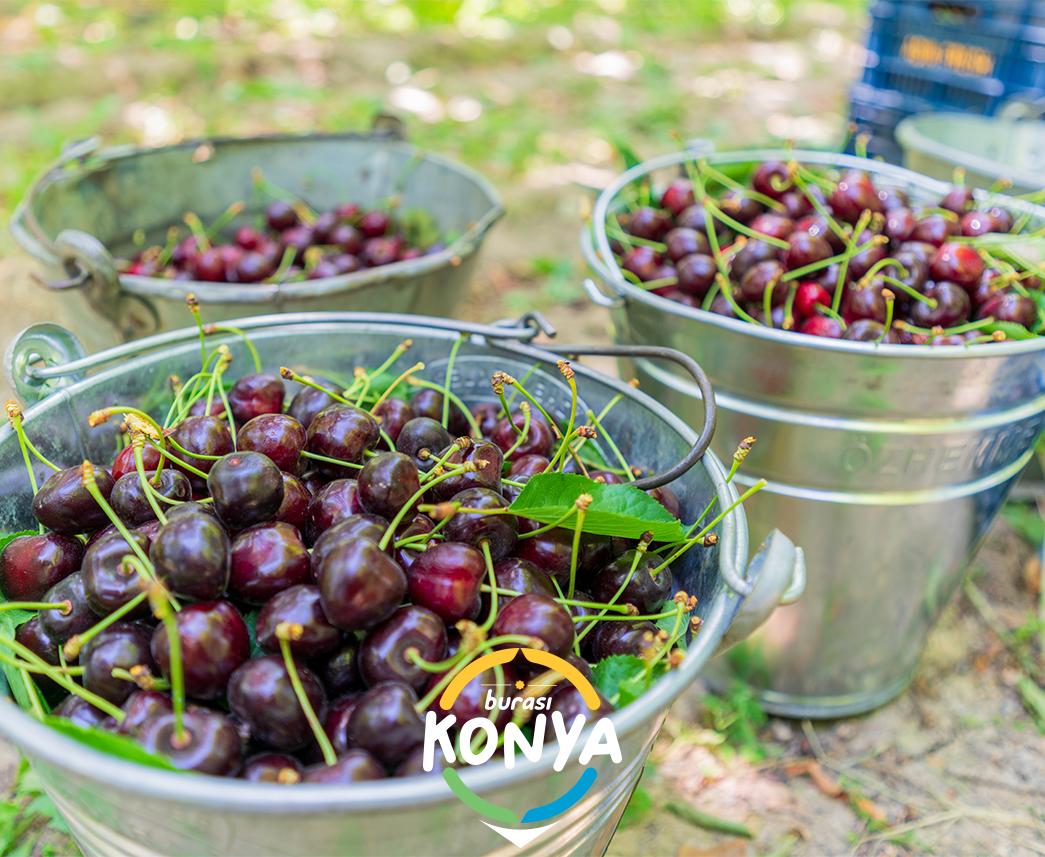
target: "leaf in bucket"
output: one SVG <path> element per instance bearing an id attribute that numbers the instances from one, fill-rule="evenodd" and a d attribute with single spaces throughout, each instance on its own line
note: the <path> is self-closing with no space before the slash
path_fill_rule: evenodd
<path id="1" fill-rule="evenodd" d="M 546 524 L 561 520 L 575 505 L 577 499 L 583 494 L 591 495 L 592 501 L 586 511 L 583 529 L 585 533 L 628 538 L 640 538 L 648 530 L 657 541 L 674 542 L 684 539 L 683 526 L 656 500 L 641 490 L 628 485 L 610 485 L 596 482 L 579 474 L 543 473 L 532 476 L 510 507 L 511 511 L 520 516 Z"/>
<path id="2" fill-rule="evenodd" d="M 623 707 L 641 696 L 649 687 L 653 678 L 647 671 L 645 662 L 639 657 L 632 655 L 612 655 L 598 662 L 593 669 L 593 681 L 599 692 L 617 708 Z"/>
<path id="3" fill-rule="evenodd" d="M 27 709 L 31 706 L 30 691 L 26 685 L 27 678 L 23 672 L 8 663 L 0 663 L 0 694 L 9 688 L 11 695 L 20 708 Z M 17 628 L 25 622 L 32 618 L 35 614 L 25 610 L 6 610 L 0 612 L 0 637 L 9 639 L 13 639 Z M 0 646 L 0 651 L 5 651 L 4 647 Z"/>
<path id="4" fill-rule="evenodd" d="M 79 726 L 64 718 L 49 715 L 44 721 L 47 725 L 67 736 L 96 750 L 139 764 L 154 768 L 170 771 L 179 771 L 166 758 L 147 751 L 135 741 L 124 736 L 97 729 Z"/>
<path id="5" fill-rule="evenodd" d="M 0 536 L 0 553 L 4 550 L 10 542 L 19 537 L 26 536 L 38 535 L 38 530 L 23 530 L 23 531 L 1 535 Z"/>

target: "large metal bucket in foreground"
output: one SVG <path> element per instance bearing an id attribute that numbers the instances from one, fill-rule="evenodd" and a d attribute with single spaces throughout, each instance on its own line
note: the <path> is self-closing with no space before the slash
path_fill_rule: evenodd
<path id="1" fill-rule="evenodd" d="M 54 288 L 54 300 L 73 303 L 62 309 L 71 329 L 93 350 L 185 325 L 184 298 L 192 292 L 204 307 L 204 317 L 214 322 L 255 314 L 310 311 L 373 311 L 450 315 L 464 295 L 484 236 L 503 214 L 499 195 L 485 179 L 460 164 L 419 150 L 400 139 L 399 125 L 390 121 L 369 134 L 212 138 L 152 149 L 127 146 L 97 151 L 97 140 L 74 145 L 35 184 L 15 211 L 10 226 L 17 243 L 44 265 L 43 288 Z M 165 244 L 167 229 L 191 210 L 209 224 L 236 200 L 248 204 L 237 222 L 251 222 L 268 201 L 252 193 L 252 172 L 259 169 L 268 181 L 302 198 L 317 210 L 328 210 L 348 201 L 371 206 L 395 195 L 399 210 L 420 209 L 430 214 L 448 246 L 431 255 L 340 276 L 279 284 L 234 284 L 181 281 L 117 273 L 114 257 L 130 258 L 140 247 L 132 243 L 135 230 L 142 230 L 146 245 Z"/>
<path id="2" fill-rule="evenodd" d="M 1045 423 L 1045 338 L 965 347 L 879 346 L 807 336 L 766 328 L 683 306 L 630 285 L 608 261 L 613 258 L 603 228 L 581 242 L 599 283 L 587 283 L 591 300 L 610 310 L 618 343 L 660 343 L 683 351 L 703 365 L 715 388 L 720 418 L 714 449 L 723 456 L 737 437 L 753 435 L 759 439 L 737 479 L 746 486 L 763 477 L 770 484 L 746 505 L 755 540 L 777 525 L 804 547 L 809 573 L 808 591 L 800 602 L 777 611 L 753 637 L 708 671 L 722 682 L 730 671 L 750 682 L 769 711 L 796 717 L 838 717 L 870 710 L 902 692 L 912 677 L 931 625 L 955 590 L 975 549 L 1026 462 Z M 713 154 L 706 159 L 721 170 L 775 159 L 866 170 L 882 184 L 905 187 L 916 201 L 937 200 L 949 186 L 885 164 L 827 153 L 776 150 Z M 646 393 L 696 424 L 704 413 L 698 389 L 672 370 L 640 359 L 626 362 Z M 621 175 L 598 199 L 592 222 L 602 225 L 624 186 L 659 169 L 674 175 L 687 155 L 677 154 L 644 163 Z M 1045 211 L 1013 200 L 1011 205 L 1045 223 Z"/>
<path id="3" fill-rule="evenodd" d="M 639 776 L 668 706 L 697 676 L 713 653 L 737 634 L 758 624 L 781 599 L 798 596 L 802 581 L 801 553 L 777 532 L 748 566 L 748 538 L 742 508 L 724 518 L 717 547 L 692 551 L 677 567 L 676 584 L 698 597 L 703 626 L 690 645 L 684 661 L 637 701 L 612 715 L 623 753 L 623 765 L 597 764 L 598 780 L 591 793 L 525 849 L 506 844 L 452 795 L 440 776 L 370 782 L 351 787 L 303 785 L 288 787 L 157 771 L 100 754 L 39 724 L 0 694 L 0 734 L 24 751 L 88 857 L 142 855 L 401 855 L 598 855 L 605 849 Z M 469 333 L 454 366 L 454 389 L 470 401 L 492 400 L 490 374 L 499 368 L 520 377 L 535 367 L 526 384 L 561 418 L 569 408 L 569 393 L 554 365 L 558 355 L 523 343 L 538 331 L 535 326 L 491 327 L 416 317 L 352 314 L 303 314 L 241 320 L 268 368 L 287 364 L 303 371 L 348 373 L 357 365 L 375 365 L 407 336 L 414 341 L 409 357 L 425 361 L 433 378 L 441 378 L 449 350 L 461 332 Z M 172 372 L 187 378 L 200 358 L 195 330 L 166 334 L 83 359 L 67 338 L 44 328 L 16 342 L 9 357 L 17 389 L 46 398 L 26 412 L 25 427 L 47 456 L 62 463 L 109 460 L 115 448 L 113 435 L 86 429 L 89 412 L 118 400 L 157 408 Z M 711 419 L 701 436 L 661 405 L 625 384 L 576 365 L 578 384 L 585 405 L 599 411 L 614 395 L 623 397 L 606 418 L 607 428 L 623 452 L 661 473 L 687 457 L 691 465 L 710 435 Z M 511 772 L 495 762 L 462 773 L 464 781 L 482 797 L 518 811 L 548 803 L 576 780 L 576 770 L 552 771 L 555 747 L 549 746 L 539 762 L 518 764 Z M 32 524 L 30 495 L 16 438 L 7 427 L 0 431 L 0 528 L 10 532 Z M 717 458 L 710 453 L 672 482 L 689 521 L 715 496 L 723 508 L 737 498 Z M 236 365 L 250 362 L 240 342 L 229 338 Z"/>

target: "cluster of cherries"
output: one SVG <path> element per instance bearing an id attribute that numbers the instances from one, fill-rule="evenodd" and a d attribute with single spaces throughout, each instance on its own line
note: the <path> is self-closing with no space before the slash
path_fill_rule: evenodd
<path id="1" fill-rule="evenodd" d="M 970 189 L 955 185 L 934 208 L 913 207 L 904 190 L 876 185 L 868 173 L 852 170 L 830 180 L 794 162 L 765 161 L 754 170 L 748 187 L 741 185 L 702 162 L 689 166 L 690 176 L 672 181 L 659 196 L 659 207 L 640 205 L 613 217 L 607 227 L 612 248 L 624 276 L 655 294 L 691 307 L 769 327 L 828 338 L 906 344 L 952 345 L 1003 340 L 1005 323 L 1036 331 L 1043 319 L 1033 296 L 1043 288 L 1036 271 L 991 255 L 998 234 L 1021 231 L 1008 210 L 997 206 L 981 207 Z"/>
<path id="2" fill-rule="evenodd" d="M 367 210 L 354 203 L 346 203 L 331 211 L 316 214 L 305 206 L 275 199 L 264 209 L 264 227 L 240 225 L 229 240 L 220 241 L 221 222 L 241 212 L 243 206 L 235 205 L 208 230 L 193 215 L 188 217 L 192 232 L 180 239 L 174 229 L 166 246 L 154 245 L 143 250 L 125 265 L 123 274 L 191 281 L 257 284 L 274 283 L 333 277 L 416 258 L 441 250 L 444 246 L 438 242 L 427 247 L 412 246 L 404 228 L 389 211 L 377 208 Z"/>
<path id="3" fill-rule="evenodd" d="M 534 400 L 511 406 L 502 385 L 522 383 L 498 372 L 502 398 L 469 410 L 448 388 L 404 374 L 380 395 L 366 392 L 375 373 L 360 373 L 350 389 L 281 369 L 282 377 L 258 370 L 224 389 L 221 374 L 231 354 L 220 345 L 210 369 L 179 388 L 165 425 L 133 407 L 113 407 L 91 414 L 92 426 L 117 417 L 130 441 L 110 464 L 58 468 L 42 456 L 25 434 L 17 405 L 8 403 L 9 418 L 26 452 L 55 469 L 34 494 L 33 510 L 41 532 L 15 537 L 0 555 L 1 608 L 33 611 L 11 640 L 0 635 L 0 656 L 24 668 L 38 714 L 44 704 L 81 727 L 115 730 L 183 769 L 256 781 L 338 783 L 420 773 L 424 717 L 455 674 L 478 655 L 503 646 L 537 647 L 563 657 L 590 677 L 590 664 L 612 655 L 634 654 L 653 664 L 678 662 L 676 642 L 690 627 L 694 600 L 674 590 L 670 561 L 639 542 L 593 535 L 567 520 L 556 526 L 518 518 L 506 509 L 527 480 L 550 469 L 584 471 L 597 482 L 620 483 L 622 470 L 598 469 L 583 448 L 593 431 L 560 429 Z M 483 715 L 502 725 L 516 713 L 482 707 L 487 687 L 498 686 L 502 698 L 548 692 L 549 675 L 520 658 L 474 677 L 452 706 L 459 723 Z M 589 708 L 571 684 L 553 690 L 549 705 L 569 722 Z M 666 487 L 653 495 L 677 517 L 679 499 Z M 680 633 L 670 636 L 654 620 L 675 615 Z M 286 406 L 284 377 L 303 384 Z"/>

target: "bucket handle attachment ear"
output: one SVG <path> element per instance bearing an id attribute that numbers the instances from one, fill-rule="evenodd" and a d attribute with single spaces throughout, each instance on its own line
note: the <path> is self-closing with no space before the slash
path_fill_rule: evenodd
<path id="1" fill-rule="evenodd" d="M 700 391 L 705 408 L 704 419 L 698 438 L 683 459 L 666 471 L 638 479 L 631 483 L 635 487 L 646 490 L 663 486 L 682 476 L 697 464 L 709 447 L 717 424 L 717 410 L 714 393 L 711 383 L 703 369 L 693 358 L 675 349 L 658 346 L 624 345 L 587 346 L 579 345 L 542 345 L 546 350 L 565 356 L 609 356 L 630 358 L 637 357 L 665 360 L 678 364 L 691 375 Z"/>

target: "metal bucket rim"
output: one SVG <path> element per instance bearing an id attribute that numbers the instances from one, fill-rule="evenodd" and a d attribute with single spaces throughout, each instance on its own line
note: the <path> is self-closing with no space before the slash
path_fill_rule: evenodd
<path id="1" fill-rule="evenodd" d="M 0 695 L 0 733 L 32 758 L 39 758 L 54 766 L 109 785 L 157 799 L 279 814 L 309 811 L 388 809 L 401 804 L 432 804 L 453 798 L 442 777 L 428 776 L 381 780 L 346 786 L 297 784 L 295 788 L 159 770 L 107 755 L 52 730 L 18 708 L 6 695 Z M 641 698 L 610 715 L 618 734 L 628 734 L 665 712 L 670 704 L 693 681 L 714 652 L 739 608 L 742 599 L 724 586 L 690 647 L 682 664 L 659 679 Z M 555 745 L 548 745 L 538 761 L 521 760 L 512 771 L 490 765 L 462 771 L 462 778 L 473 790 L 484 792 L 549 775 L 555 758 Z M 676 415 L 641 391 L 581 364 L 573 365 L 578 374 L 604 384 L 646 407 L 690 444 L 696 440 L 696 433 Z M 723 518 L 719 546 L 719 567 L 731 563 L 737 571 L 746 567 L 748 550 L 746 518 L 742 506 Z M 98 381 L 130 370 L 127 363 L 107 369 L 62 389 L 24 411 L 27 425 L 55 399 L 68 400 Z M 342 327 L 379 325 L 380 314 L 366 314 L 366 320 L 355 320 L 364 313 L 299 313 L 273 316 L 283 322 L 279 332 L 292 332 L 297 316 L 312 318 L 328 316 L 331 323 Z M 707 469 L 721 503 L 730 504 L 736 497 L 735 486 L 726 483 L 724 466 L 709 449 L 699 464 Z M 532 345 L 498 343 L 485 339 L 487 347 L 554 364 L 561 357 Z M 413 327 L 390 315 L 386 330 L 453 340 L 458 335 L 444 327 Z M 8 426 L 0 430 L 0 443 L 9 442 L 13 431 Z M 147 349 L 154 335 L 136 343 Z M 99 360 L 120 347 L 99 352 Z M 183 332 L 188 338 L 194 329 L 185 328 Z"/>
<path id="2" fill-rule="evenodd" d="M 1002 358 L 1045 350 L 1045 335 L 1031 339 L 969 345 L 925 346 L 868 343 L 809 336 L 753 324 L 684 305 L 653 294 L 632 284 L 604 261 L 613 257 L 603 225 L 616 195 L 634 180 L 654 171 L 682 163 L 694 157 L 691 152 L 676 152 L 645 161 L 620 174 L 598 197 L 592 216 L 591 227 L 582 229 L 581 244 L 587 261 L 601 279 L 623 298 L 638 301 L 664 312 L 788 346 L 854 354 L 939 360 L 993 357 Z M 854 156 L 812 150 L 748 149 L 699 156 L 711 163 L 727 164 L 751 161 L 796 159 L 805 162 L 874 172 L 937 193 L 947 192 L 950 185 L 893 165 Z M 1045 220 L 1045 208 L 998 194 L 992 196 L 1015 210 L 1033 213 Z M 978 189 L 974 193 L 980 197 L 987 195 Z"/>

